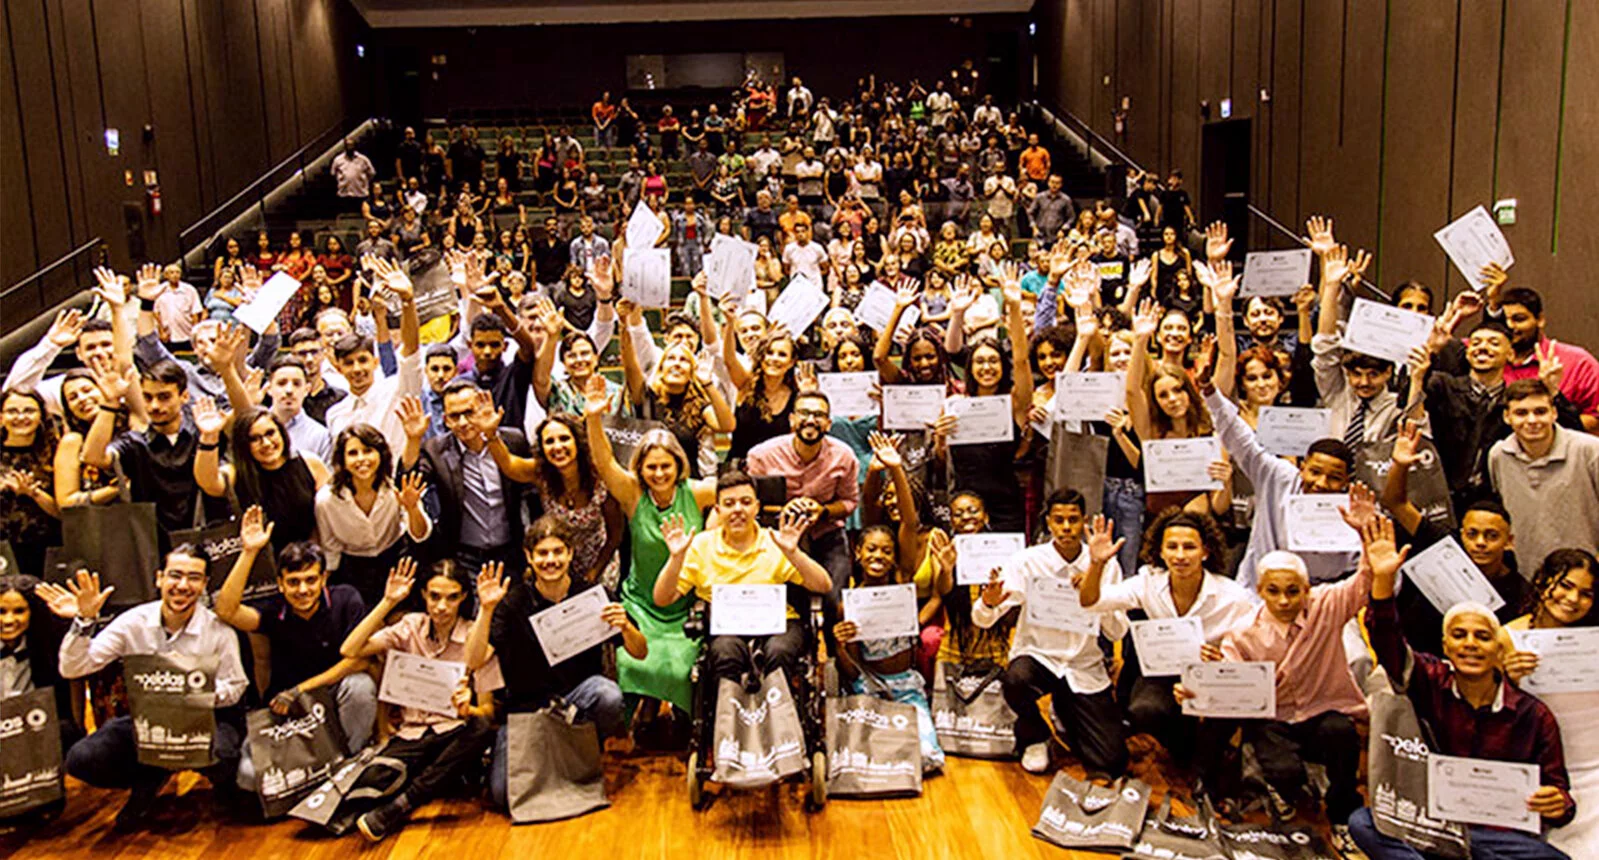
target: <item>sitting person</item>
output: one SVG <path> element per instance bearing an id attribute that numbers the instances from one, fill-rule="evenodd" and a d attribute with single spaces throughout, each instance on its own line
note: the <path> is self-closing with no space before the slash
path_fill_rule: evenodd
<path id="1" fill-rule="evenodd" d="M 858 627 L 854 621 L 840 620 L 833 629 L 839 645 L 839 676 L 849 693 L 873 695 L 883 699 L 912 705 L 916 710 L 923 771 L 929 774 L 943 769 L 944 753 L 938 742 L 924 680 L 915 667 L 919 637 L 908 637 L 857 641 Z M 854 587 L 876 587 L 907 581 L 898 562 L 896 544 L 891 530 L 883 524 L 867 527 L 860 535 L 855 554 L 859 574 Z"/>
<path id="2" fill-rule="evenodd" d="M 1370 568 L 1371 590 L 1367 621 L 1373 649 L 1392 682 L 1408 696 L 1420 720 L 1432 728 L 1432 748 L 1443 754 L 1538 765 L 1541 786 L 1525 799 L 1527 808 L 1542 817 L 1544 826 L 1556 829 L 1572 821 L 1575 814 L 1559 727 L 1551 710 L 1540 700 L 1518 689 L 1500 669 L 1503 656 L 1502 627 L 1492 612 L 1480 604 L 1462 603 L 1450 608 L 1443 623 L 1443 658 L 1413 651 L 1406 642 L 1394 598 L 1397 574 L 1410 549 L 1397 550 L 1391 524 L 1385 520 L 1363 531 L 1364 556 Z M 1469 830 L 1473 858 L 1505 857 L 1562 860 L 1568 856 L 1533 834 L 1473 825 Z M 1353 840 L 1371 860 L 1417 860 L 1429 856 L 1377 830 L 1369 808 L 1363 807 L 1352 814 L 1348 823 Z"/>
<path id="3" fill-rule="evenodd" d="M 665 607 L 694 591 L 702 600 L 711 601 L 713 586 L 724 584 L 796 584 L 815 594 L 829 594 L 832 584 L 825 568 L 798 549 L 798 541 L 820 513 L 786 506 L 776 532 L 763 527 L 757 521 L 760 505 L 752 478 L 736 469 L 719 475 L 715 511 L 721 522 L 718 528 L 691 535 L 685 530 L 682 518 L 674 515 L 663 522 L 661 532 L 671 556 L 656 581 L 653 594 L 656 605 Z M 758 639 L 755 648 L 765 654 L 766 666 L 753 666 L 752 639 L 738 636 L 715 636 L 708 642 L 709 666 L 713 678 L 756 681 L 773 668 L 782 668 L 791 682 L 806 644 L 798 615 L 790 606 L 785 633 Z"/>
<path id="4" fill-rule="evenodd" d="M 60 749 L 64 752 L 84 735 L 74 716 L 72 683 L 60 677 L 57 657 L 67 624 L 58 615 L 69 617 L 75 612 L 76 598 L 65 589 L 28 575 L 0 574 L 0 701 L 40 690 L 52 690 L 59 731 Z M 0 834 L 12 820 L 21 823 L 23 814 L 38 821 L 41 815 L 60 811 L 64 806 L 64 798 L 44 808 L 16 814 L 0 813 Z"/>
<path id="5" fill-rule="evenodd" d="M 245 587 L 261 550 L 270 551 L 274 523 L 267 521 L 260 507 L 250 507 L 241 519 L 239 556 L 215 598 L 214 611 L 223 622 L 242 632 L 259 634 L 269 644 L 270 670 L 263 692 L 271 710 L 280 717 L 291 713 L 299 693 L 330 687 L 348 754 L 358 753 L 372 736 L 377 709 L 377 687 L 364 661 L 344 659 L 338 648 L 367 611 L 359 593 L 351 584 L 330 584 L 319 546 L 309 541 L 288 544 L 277 555 L 277 594 L 254 606 L 242 603 Z M 256 774 L 247 737 L 240 755 L 238 786 L 247 791 L 256 791 Z"/>
<path id="6" fill-rule="evenodd" d="M 498 663 L 490 654 L 475 671 L 465 672 L 452 697 L 453 715 L 409 707 L 399 707 L 400 725 L 382 748 L 382 755 L 405 762 L 408 770 L 405 787 L 383 805 L 360 814 L 355 825 L 373 843 L 400 829 L 413 811 L 434 798 L 447 784 L 478 767 L 493 737 L 494 704 L 488 700 L 474 706 L 471 678 L 479 695 L 492 692 L 501 685 Z M 410 612 L 384 627 L 386 619 L 409 598 L 414 582 L 417 563 L 406 556 L 391 570 L 381 599 L 343 641 L 339 652 L 347 659 L 366 659 L 394 651 L 466 665 L 467 643 L 473 637 L 485 637 L 490 615 L 482 612 L 468 624 L 461 616 L 461 605 L 467 595 L 467 578 L 451 560 L 436 561 L 422 587 L 426 612 Z M 483 575 L 499 578 L 499 567 L 486 565 Z"/>
<path id="7" fill-rule="evenodd" d="M 1048 694 L 1066 739 L 1090 773 L 1119 777 L 1127 765 L 1125 733 L 1097 637 L 1084 632 L 1056 629 L 1037 622 L 1025 611 L 1019 614 L 1002 684 L 1005 700 L 1016 714 L 1015 737 L 1023 768 L 1031 773 L 1047 773 L 1051 763 L 1049 726 L 1040 713 L 1037 700 Z M 1112 528 L 1103 517 L 1096 518 L 1084 541 L 1087 503 L 1077 490 L 1056 490 L 1045 502 L 1044 515 L 1052 540 L 1013 555 L 1002 570 L 995 569 L 971 613 L 978 627 L 990 628 L 1013 608 L 1027 604 L 1029 591 L 1047 577 L 1069 581 L 1080 575 L 1117 583 L 1122 578 L 1116 556 L 1122 541 L 1112 539 Z M 1126 633 L 1125 619 L 1119 615 L 1101 616 L 1083 613 L 1114 640 Z"/>
<path id="8" fill-rule="evenodd" d="M 232 801 L 244 721 L 243 709 L 237 705 L 249 685 L 239 658 L 238 635 L 200 602 L 206 589 L 209 556 L 193 544 L 181 544 L 170 550 L 155 577 L 160 598 L 124 611 L 97 635 L 89 636 L 112 589 L 101 589 L 98 576 L 81 571 L 66 585 L 76 604 L 52 601 L 52 610 L 75 619 L 59 647 L 60 676 L 70 679 L 83 678 L 126 656 L 167 654 L 217 659 L 214 687 L 216 711 L 211 755 L 217 762 L 204 770 L 219 801 Z M 64 762 L 67 773 L 96 787 L 130 789 L 129 799 L 117 815 L 116 826 L 122 831 L 142 826 L 173 771 L 139 762 L 133 715 L 114 718 L 68 750 Z"/>
<path id="9" fill-rule="evenodd" d="M 552 665 L 528 619 L 570 597 L 574 583 L 571 568 L 577 542 L 566 525 L 548 514 L 527 527 L 523 543 L 528 568 L 515 585 L 497 576 L 480 576 L 478 583 L 479 615 L 491 618 L 486 633 L 468 638 L 466 664 L 476 669 L 493 656 L 504 658 L 500 663 L 505 686 L 496 693 L 497 711 L 509 713 L 535 712 L 555 702 L 573 706 L 579 719 L 593 723 L 600 738 L 621 733 L 625 722 L 622 693 L 616 682 L 604 675 L 604 642 Z M 496 809 L 509 809 L 508 726 L 501 725 L 495 735 L 489 778 L 490 792 Z M 637 661 L 647 655 L 647 641 L 621 604 L 611 601 L 609 594 L 600 614 L 607 623 L 621 631 L 623 648 Z M 475 625 L 472 633 L 479 634 L 481 625 Z"/>

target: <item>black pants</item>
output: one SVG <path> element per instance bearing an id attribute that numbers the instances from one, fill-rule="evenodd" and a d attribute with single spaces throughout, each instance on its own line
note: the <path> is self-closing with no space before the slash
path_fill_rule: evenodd
<path id="1" fill-rule="evenodd" d="M 797 666 L 806 646 L 803 627 L 798 619 L 789 619 L 784 633 L 768 637 L 717 636 L 710 639 L 708 646 L 708 663 L 713 678 L 720 679 L 724 678 L 739 682 L 746 671 L 757 667 L 763 674 L 775 668 L 783 668 L 791 683 L 795 677 Z M 752 666 L 751 640 L 764 654 L 764 663 L 758 667 Z"/>
<path id="2" fill-rule="evenodd" d="M 67 750 L 64 763 L 67 773 L 91 785 L 103 788 L 159 791 L 175 771 L 139 763 L 132 716 L 121 716 L 111 720 Z M 233 792 L 236 787 L 236 773 L 242 737 L 243 711 L 235 707 L 216 712 L 216 728 L 211 745 L 216 763 L 200 771 L 212 784 L 216 793 Z"/>
<path id="3" fill-rule="evenodd" d="M 1017 716 L 1014 730 L 1018 752 L 1050 738 L 1050 730 L 1038 705 L 1038 700 L 1045 695 L 1051 695 L 1054 713 L 1066 733 L 1066 741 L 1087 769 L 1103 772 L 1116 777 L 1125 771 L 1128 759 L 1121 715 L 1110 687 L 1092 695 L 1073 692 L 1065 678 L 1056 676 L 1032 656 L 1020 656 L 1011 660 L 1002 678 L 1003 693 L 1007 703 Z"/>
<path id="4" fill-rule="evenodd" d="M 1137 677 L 1133 680 L 1127 702 L 1127 711 L 1133 733 L 1146 733 L 1157 739 L 1165 748 L 1175 763 L 1182 767 L 1192 767 L 1213 783 L 1224 782 L 1222 770 L 1225 764 L 1228 742 L 1237 725 L 1233 721 L 1195 717 L 1183 714 L 1173 693 L 1174 677 L 1154 678 Z"/>
<path id="5" fill-rule="evenodd" d="M 409 740 L 396 736 L 389 738 L 381 754 L 402 761 L 407 766 L 408 780 L 403 793 L 410 808 L 415 809 L 432 800 L 449 780 L 459 777 L 470 769 L 482 769 L 485 753 L 495 738 L 495 729 L 485 720 L 474 718 L 452 730 L 441 733 L 429 729 L 421 738 Z M 374 784 L 384 780 L 381 772 L 368 771 L 356 784 L 361 787 L 370 774 Z"/>
<path id="6" fill-rule="evenodd" d="M 1308 782 L 1304 764 L 1307 759 L 1323 764 L 1328 772 L 1329 788 L 1326 799 L 1328 819 L 1333 822 L 1344 822 L 1363 802 L 1358 792 L 1357 775 L 1361 743 L 1354 721 L 1345 714 L 1331 710 L 1297 723 L 1274 721 L 1247 721 L 1244 728 L 1244 741 L 1251 743 L 1266 780 L 1278 793 L 1291 802 L 1301 799 Z"/>

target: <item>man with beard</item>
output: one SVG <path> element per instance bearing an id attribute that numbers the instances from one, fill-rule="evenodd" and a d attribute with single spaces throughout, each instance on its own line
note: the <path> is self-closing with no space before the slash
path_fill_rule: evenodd
<path id="1" fill-rule="evenodd" d="M 1504 292 L 1498 306 L 1511 333 L 1512 358 L 1504 368 L 1504 382 L 1508 383 L 1539 376 L 1538 351 L 1551 349 L 1566 370 L 1559 391 L 1580 410 L 1584 428 L 1590 432 L 1599 432 L 1599 363 L 1591 353 L 1581 347 L 1549 339 L 1544 333 L 1545 319 L 1542 298 L 1536 291 L 1526 288 L 1512 288 Z M 1495 305 L 1490 298 L 1490 314 Z"/>

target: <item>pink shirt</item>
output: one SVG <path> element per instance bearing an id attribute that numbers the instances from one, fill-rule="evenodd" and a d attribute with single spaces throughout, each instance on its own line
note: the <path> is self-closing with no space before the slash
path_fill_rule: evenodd
<path id="1" fill-rule="evenodd" d="M 1303 611 L 1293 623 L 1285 625 L 1274 618 L 1265 606 L 1258 607 L 1251 624 L 1228 633 L 1220 647 L 1227 661 L 1270 661 L 1276 664 L 1277 719 L 1294 724 L 1334 710 L 1355 717 L 1367 714 L 1366 701 L 1351 675 L 1342 642 L 1343 627 L 1367 603 L 1371 578 L 1363 569 L 1356 575 L 1336 582 L 1312 586 Z"/>
<path id="2" fill-rule="evenodd" d="M 847 443 L 830 436 L 822 436 L 820 453 L 808 462 L 801 459 L 795 447 L 795 437 L 791 434 L 767 440 L 751 449 L 746 460 L 747 471 L 753 476 L 784 476 L 788 498 L 808 497 L 823 504 L 839 502 L 844 504 L 843 517 L 831 519 L 824 515 L 810 528 L 809 535 L 815 538 L 843 528 L 845 519 L 857 508 L 859 498 L 858 465 L 854 452 Z"/>
<path id="3" fill-rule="evenodd" d="M 1565 368 L 1565 372 L 1561 385 L 1561 392 L 1583 415 L 1599 416 L 1599 361 L 1583 347 L 1563 342 L 1556 342 L 1555 353 Z M 1503 369 L 1503 379 L 1507 384 L 1522 379 L 1538 377 L 1538 366 L 1535 356 L 1530 356 L 1525 362 L 1518 364 L 1512 359 Z M 1541 337 L 1540 346 L 1546 348 L 1550 341 L 1547 337 Z"/>
<path id="4" fill-rule="evenodd" d="M 393 650 L 437 660 L 465 663 L 465 647 L 472 620 L 462 617 L 455 625 L 447 642 L 439 642 L 429 635 L 431 625 L 428 614 L 421 612 L 411 612 L 374 634 L 369 641 L 387 651 Z M 407 740 L 420 739 L 430 727 L 437 733 L 445 733 L 463 725 L 464 721 L 453 716 L 402 706 L 400 710 L 402 723 L 396 734 Z M 496 659 L 491 653 L 488 662 L 473 673 L 473 684 L 480 697 L 504 686 Z"/>

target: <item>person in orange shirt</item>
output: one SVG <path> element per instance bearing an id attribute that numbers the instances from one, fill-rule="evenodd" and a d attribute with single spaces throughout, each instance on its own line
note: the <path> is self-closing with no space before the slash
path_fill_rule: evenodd
<path id="1" fill-rule="evenodd" d="M 617 138 L 617 133 L 615 122 L 618 112 L 618 107 L 611 102 L 611 96 L 609 92 L 604 92 L 599 100 L 591 107 L 591 116 L 594 124 L 595 144 L 598 148 L 615 147 Z"/>
<path id="2" fill-rule="evenodd" d="M 1019 157 L 1019 164 L 1022 181 L 1031 181 L 1039 183 L 1046 181 L 1050 174 L 1051 160 L 1048 150 L 1040 145 L 1039 136 L 1034 132 L 1028 136 L 1028 146 Z"/>

